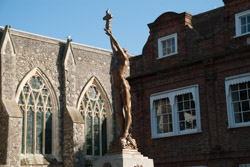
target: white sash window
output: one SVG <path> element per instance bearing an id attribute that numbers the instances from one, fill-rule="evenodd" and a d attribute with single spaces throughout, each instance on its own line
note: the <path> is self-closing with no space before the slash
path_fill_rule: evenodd
<path id="1" fill-rule="evenodd" d="M 151 124 L 152 136 L 153 138 L 170 136 L 183 134 L 201 132 L 200 123 L 200 117 L 199 102 L 198 87 L 196 84 L 195 86 L 191 86 L 158 93 L 152 94 L 150 98 L 151 112 Z"/>

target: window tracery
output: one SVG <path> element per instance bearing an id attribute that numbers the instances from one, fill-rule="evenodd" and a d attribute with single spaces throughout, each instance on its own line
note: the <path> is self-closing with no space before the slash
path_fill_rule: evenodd
<path id="1" fill-rule="evenodd" d="M 48 88 L 42 78 L 37 74 L 35 74 L 26 82 L 21 91 L 19 96 L 18 105 L 23 115 L 22 141 L 22 148 L 21 152 L 24 154 L 52 154 L 52 120 L 53 108 L 51 98 L 51 94 Z"/>
<path id="2" fill-rule="evenodd" d="M 104 155 L 107 151 L 107 107 L 106 105 L 103 97 L 95 84 L 92 84 L 85 93 L 80 103 L 80 111 L 86 124 L 86 129 L 85 133 L 86 137 L 86 154 L 88 155 L 97 156 Z"/>

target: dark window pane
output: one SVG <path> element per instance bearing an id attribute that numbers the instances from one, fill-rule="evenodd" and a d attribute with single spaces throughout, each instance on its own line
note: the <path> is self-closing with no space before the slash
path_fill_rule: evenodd
<path id="1" fill-rule="evenodd" d="M 192 116 L 196 116 L 196 111 L 194 110 L 192 110 Z"/>
<path id="2" fill-rule="evenodd" d="M 178 103 L 178 111 L 182 111 L 183 109 L 183 102 L 179 102 L 181 103 Z"/>
<path id="3" fill-rule="evenodd" d="M 171 48 L 168 47 L 167 50 L 167 54 L 171 54 Z"/>
<path id="4" fill-rule="evenodd" d="M 24 116 L 24 111 L 22 107 L 20 107 L 20 108 L 22 112 L 23 117 L 22 122 L 22 141 L 21 152 L 24 153 L 24 124 L 25 124 L 24 120 L 25 114 Z"/>
<path id="5" fill-rule="evenodd" d="M 245 25 L 246 23 L 246 17 L 242 17 L 241 20 L 241 25 Z"/>
<path id="6" fill-rule="evenodd" d="M 161 105 L 166 105 L 167 103 L 167 99 L 166 98 L 161 100 Z"/>
<path id="7" fill-rule="evenodd" d="M 192 99 L 191 104 L 191 109 L 194 109 L 195 107 L 195 103 Z"/>
<path id="8" fill-rule="evenodd" d="M 161 108 L 161 113 L 163 114 L 167 112 L 166 109 L 166 104 L 165 106 L 166 103 L 162 105 Z"/>
<path id="9" fill-rule="evenodd" d="M 178 103 L 179 102 L 183 101 L 183 96 L 182 95 L 178 95 L 177 98 Z"/>
<path id="10" fill-rule="evenodd" d="M 89 97 L 93 99 L 95 99 L 97 95 L 97 92 L 95 88 L 94 87 L 90 87 L 88 90 Z"/>
<path id="11" fill-rule="evenodd" d="M 87 155 L 92 155 L 93 151 L 92 153 L 92 116 L 91 118 L 90 114 L 88 114 L 86 120 L 87 130 L 86 141 L 87 151 Z"/>
<path id="12" fill-rule="evenodd" d="M 240 91 L 240 100 L 246 100 L 247 98 L 247 91 L 245 89 L 244 91 Z"/>
<path id="13" fill-rule="evenodd" d="M 237 92 L 232 92 L 232 101 L 239 101 L 239 93 Z"/>
<path id="14" fill-rule="evenodd" d="M 163 133 L 165 133 L 170 132 L 168 126 L 168 124 L 164 124 L 163 127 Z"/>
<path id="15" fill-rule="evenodd" d="M 47 89 L 43 89 L 42 92 L 43 95 L 48 95 L 48 90 Z"/>
<path id="16" fill-rule="evenodd" d="M 36 119 L 36 153 L 38 154 L 42 154 L 42 148 L 43 132 L 43 113 L 41 109 L 39 109 L 36 113 L 37 118 Z"/>
<path id="17" fill-rule="evenodd" d="M 244 33 L 246 33 L 246 27 L 247 29 L 246 25 L 245 25 L 241 27 L 241 31 L 242 35 Z"/>
<path id="18" fill-rule="evenodd" d="M 33 135 L 34 131 L 33 133 L 34 129 L 33 131 L 34 123 L 34 113 L 31 108 L 30 108 L 27 113 L 27 129 L 26 136 L 27 134 L 26 139 L 26 153 L 33 153 Z"/>
<path id="19" fill-rule="evenodd" d="M 157 116 L 157 124 L 162 124 L 163 122 L 163 116 Z"/>
<path id="20" fill-rule="evenodd" d="M 184 100 L 189 100 L 189 97 L 190 93 L 188 94 L 184 94 Z"/>
<path id="21" fill-rule="evenodd" d="M 240 83 L 239 86 L 240 89 L 246 89 L 246 85 L 247 87 L 246 83 Z"/>
<path id="22" fill-rule="evenodd" d="M 163 123 L 169 123 L 168 116 L 169 115 L 164 115 L 163 118 Z"/>
<path id="23" fill-rule="evenodd" d="M 29 98 L 28 105 L 34 105 L 32 96 L 30 94 Z"/>
<path id="24" fill-rule="evenodd" d="M 170 46 L 171 48 L 171 42 L 170 38 L 167 42 L 169 48 Z"/>
<path id="25" fill-rule="evenodd" d="M 196 129 L 197 128 L 196 121 L 197 120 L 193 120 L 193 129 Z"/>
<path id="26" fill-rule="evenodd" d="M 100 124 L 98 116 L 96 115 L 94 118 L 94 151 L 95 155 L 100 155 L 100 135 L 99 126 Z"/>
<path id="27" fill-rule="evenodd" d="M 172 113 L 172 109 L 170 105 L 167 105 L 167 113 L 171 114 Z"/>
<path id="28" fill-rule="evenodd" d="M 166 55 L 166 41 L 162 41 L 162 50 L 163 48 L 162 52 L 163 50 L 163 55 Z"/>
<path id="29" fill-rule="evenodd" d="M 236 113 L 235 116 L 235 123 L 241 123 L 242 121 L 241 113 Z"/>
<path id="30" fill-rule="evenodd" d="M 169 131 L 172 132 L 173 130 L 172 124 L 169 124 Z"/>
<path id="31" fill-rule="evenodd" d="M 50 108 L 46 113 L 46 120 L 45 135 L 45 154 L 51 154 L 52 152 L 52 114 L 50 110 Z"/>
<path id="32" fill-rule="evenodd" d="M 186 121 L 186 129 L 192 129 L 192 122 L 190 121 Z"/>
<path id="33" fill-rule="evenodd" d="M 233 104 L 234 110 L 234 112 L 240 112 L 241 110 L 240 103 L 238 102 Z"/>
<path id="34" fill-rule="evenodd" d="M 42 101 L 42 99 L 40 95 L 38 98 L 37 106 L 43 106 Z"/>
<path id="35" fill-rule="evenodd" d="M 162 133 L 163 131 L 163 125 L 162 124 L 158 124 L 157 127 L 157 133 Z"/>
<path id="36" fill-rule="evenodd" d="M 243 115 L 244 122 L 249 122 L 250 120 L 250 112 L 244 112 Z"/>
<path id="37" fill-rule="evenodd" d="M 249 109 L 249 101 L 246 101 L 242 102 L 242 111 L 250 110 Z"/>
<path id="38" fill-rule="evenodd" d="M 176 52 L 175 51 L 175 46 L 173 44 L 172 49 L 172 53 Z"/>
<path id="39" fill-rule="evenodd" d="M 161 113 L 161 109 L 160 102 L 159 101 L 155 101 L 155 109 L 156 115 L 162 114 Z"/>
<path id="40" fill-rule="evenodd" d="M 250 23 L 250 15 L 248 16 L 247 17 L 247 23 Z"/>
<path id="41" fill-rule="evenodd" d="M 231 85 L 231 90 L 233 91 L 238 90 L 238 84 L 234 85 Z"/>
<path id="42" fill-rule="evenodd" d="M 42 87 L 42 81 L 41 83 L 40 78 L 36 77 L 32 77 L 30 80 L 30 85 L 32 89 L 36 89 L 36 90 L 40 89 L 41 85 Z"/>
<path id="43" fill-rule="evenodd" d="M 169 119 L 170 124 L 172 121 L 172 114 L 170 114 L 168 115 Z"/>
<path id="44" fill-rule="evenodd" d="M 103 156 L 106 152 L 107 154 L 107 119 L 104 117 L 103 116 L 102 123 L 102 154 Z"/>
<path id="45" fill-rule="evenodd" d="M 30 90 L 28 85 L 26 84 L 23 89 L 24 94 L 25 93 L 28 93 L 29 91 Z"/>
<path id="46" fill-rule="evenodd" d="M 179 115 L 179 120 L 181 121 L 185 120 L 184 113 L 185 112 L 180 112 Z"/>
<path id="47" fill-rule="evenodd" d="M 191 92 L 190 95 L 190 99 L 193 99 L 193 96 Z"/>
<path id="48" fill-rule="evenodd" d="M 180 129 L 181 130 L 185 130 L 185 122 L 181 122 L 179 123 Z"/>
<path id="49" fill-rule="evenodd" d="M 184 103 L 184 107 L 185 111 L 186 109 L 190 109 L 190 102 L 189 101 L 185 101 Z"/>

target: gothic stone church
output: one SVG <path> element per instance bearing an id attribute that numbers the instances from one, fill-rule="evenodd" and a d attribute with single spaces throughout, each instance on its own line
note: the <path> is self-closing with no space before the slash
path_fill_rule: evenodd
<path id="1" fill-rule="evenodd" d="M 14 30 L 7 26 L 4 28 L 0 26 L 0 37 L 1 41 L 0 45 L 1 63 L 0 69 L 1 73 L 1 84 L 0 88 L 1 96 L 0 125 L 0 166 L 9 167 L 14 167 L 23 166 L 27 167 L 36 166 L 42 167 L 53 166 L 63 166 L 67 167 L 76 166 L 88 166 L 92 160 L 99 156 L 103 155 L 107 152 L 108 144 L 113 138 L 113 113 L 110 75 L 111 51 L 73 43 L 69 39 L 67 42 L 59 40 Z"/>

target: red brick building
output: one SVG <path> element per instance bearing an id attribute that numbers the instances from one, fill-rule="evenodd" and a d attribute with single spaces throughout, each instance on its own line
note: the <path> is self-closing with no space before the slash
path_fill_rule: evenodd
<path id="1" fill-rule="evenodd" d="M 139 149 L 143 154 L 154 159 L 155 167 L 241 167 L 250 166 L 250 0 L 224 0 L 225 6 L 193 16 L 187 12 L 181 13 L 167 12 L 158 17 L 153 23 L 149 24 L 150 34 L 141 55 L 131 58 L 131 75 L 129 79 L 132 89 L 133 129 L 133 135 L 137 141 Z"/>

